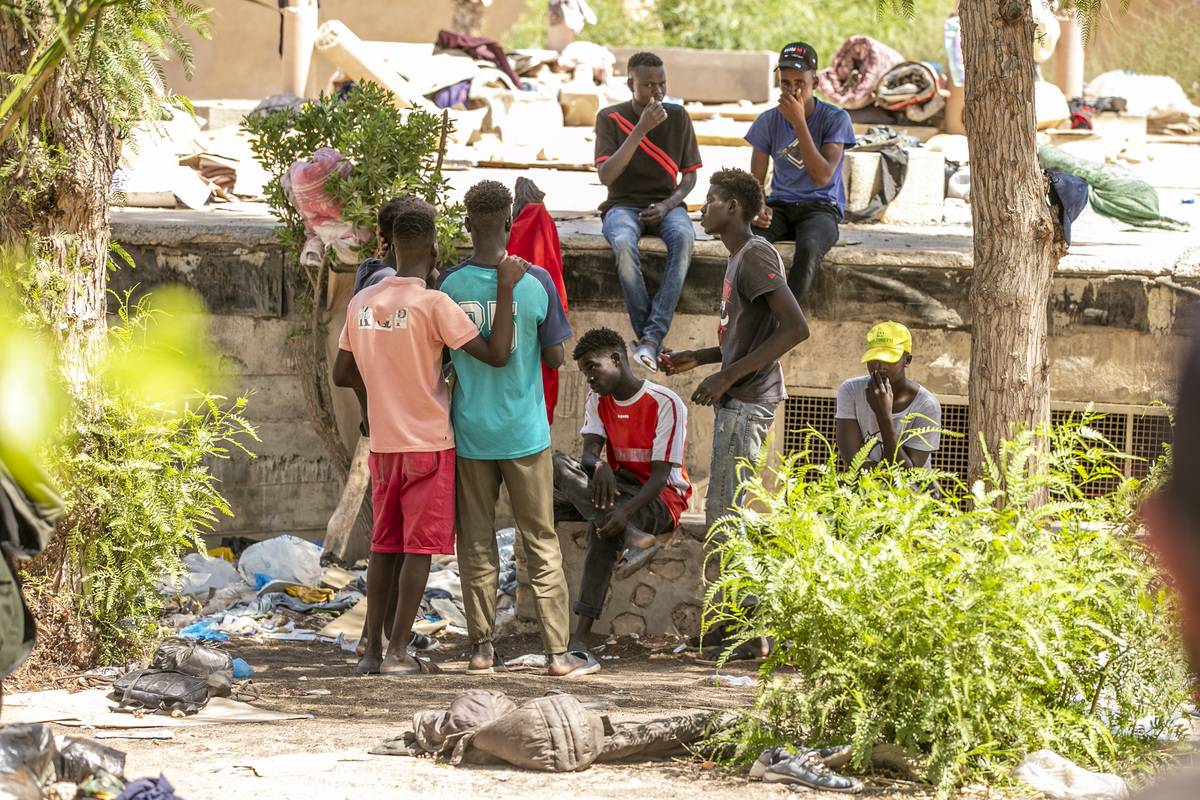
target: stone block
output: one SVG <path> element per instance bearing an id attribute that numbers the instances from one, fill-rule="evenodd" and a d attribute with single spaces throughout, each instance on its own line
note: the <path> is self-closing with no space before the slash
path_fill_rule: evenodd
<path id="1" fill-rule="evenodd" d="M 480 97 L 487 109 L 481 124 L 481 131 L 495 133 L 505 145 L 520 147 L 540 147 L 563 128 L 563 110 L 557 99 L 543 96 L 533 92 L 523 92 L 504 89 L 490 89 Z"/>
<path id="2" fill-rule="evenodd" d="M 856 212 L 864 210 L 879 189 L 881 181 L 881 155 L 876 152 L 857 152 L 851 150 L 845 153 L 845 164 L 842 175 L 846 183 L 847 209 Z"/>
<path id="3" fill-rule="evenodd" d="M 614 633 L 620 635 L 674 635 L 685 628 L 692 634 L 697 629 L 704 588 L 702 578 L 704 554 L 703 544 L 681 530 L 672 535 L 659 536 L 664 547 L 649 566 L 625 580 L 614 580 L 610 585 L 602 614 L 593 629 L 598 633 Z M 587 530 L 587 522 L 561 522 L 556 525 L 571 599 L 578 598 L 585 553 L 573 545 L 574 538 Z M 685 520 L 699 515 L 686 515 Z M 522 593 L 519 585 L 518 601 Z"/>
<path id="4" fill-rule="evenodd" d="M 755 103 L 768 101 L 773 93 L 773 73 L 777 54 L 765 51 L 733 51 L 681 48 L 658 48 L 653 51 L 663 59 L 667 74 L 667 92 L 669 96 L 689 102 L 723 103 L 744 100 Z M 624 76 L 627 59 L 642 48 L 612 48 L 617 60 L 616 73 Z"/>
<path id="5" fill-rule="evenodd" d="M 565 126 L 590 127 L 594 126 L 597 114 L 604 105 L 607 97 L 601 88 L 584 84 L 569 83 L 560 88 L 559 103 L 562 109 Z"/>
<path id="6" fill-rule="evenodd" d="M 655 598 L 656 592 L 655 588 L 648 584 L 643 583 L 638 585 L 634 591 L 632 597 L 633 604 L 641 608 L 645 608 L 651 604 Z"/>
<path id="7" fill-rule="evenodd" d="M 611 626 L 611 632 L 617 636 L 641 636 L 645 635 L 647 629 L 645 619 L 639 615 L 631 612 L 625 612 L 613 619 Z"/>
<path id="8" fill-rule="evenodd" d="M 254 110 L 259 102 L 255 100 L 233 99 L 214 99 L 194 102 L 193 106 L 197 117 L 206 121 L 206 129 L 215 130 L 226 127 L 240 125 L 245 115 Z"/>
<path id="9" fill-rule="evenodd" d="M 945 184 L 945 156 L 941 153 L 918 148 L 908 149 L 909 161 L 904 183 L 897 195 L 887 207 L 881 221 L 890 224 L 909 224 L 920 225 L 940 223 L 944 212 Z"/>

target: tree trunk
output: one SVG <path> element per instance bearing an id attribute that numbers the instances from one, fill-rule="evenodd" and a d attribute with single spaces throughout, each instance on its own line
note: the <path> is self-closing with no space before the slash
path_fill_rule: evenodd
<path id="1" fill-rule="evenodd" d="M 105 98 L 96 90 L 94 82 L 83 79 L 71 62 L 65 60 L 41 91 L 30 109 L 28 129 L 19 129 L 0 149 L 0 162 L 20 165 L 0 189 L 0 244 L 25 249 L 40 274 L 42 313 L 56 336 L 66 383 L 78 396 L 104 347 L 106 326 L 106 267 L 109 247 L 108 196 L 120 153 Z M 25 28 L 14 15 L 0 13 L 0 74 L 25 72 L 41 30 Z M 34 187 L 30 194 L 19 194 L 18 187 Z"/>
<path id="2" fill-rule="evenodd" d="M 966 74 L 965 122 L 971 153 L 971 202 L 974 231 L 974 266 L 970 291 L 973 327 L 969 389 L 970 475 L 978 476 L 985 445 L 994 454 L 1001 440 L 1010 436 L 1015 425 L 1034 427 L 1050 421 L 1047 345 L 1048 301 L 1054 269 L 1065 250 L 1060 231 L 1045 200 L 1048 187 L 1038 163 L 1034 98 L 1035 69 L 1032 54 L 1034 30 L 1030 4 L 1022 0 L 962 0 L 960 6 Z"/>

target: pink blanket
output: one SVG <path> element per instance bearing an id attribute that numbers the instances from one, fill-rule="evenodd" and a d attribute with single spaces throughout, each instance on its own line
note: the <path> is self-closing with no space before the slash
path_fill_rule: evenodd
<path id="1" fill-rule="evenodd" d="M 817 88 L 827 99 L 843 108 L 851 110 L 863 108 L 874 102 L 874 91 L 881 78 L 893 67 L 905 60 L 900 53 L 884 44 L 864 35 L 849 37 L 839 49 L 828 66 L 817 73 Z"/>

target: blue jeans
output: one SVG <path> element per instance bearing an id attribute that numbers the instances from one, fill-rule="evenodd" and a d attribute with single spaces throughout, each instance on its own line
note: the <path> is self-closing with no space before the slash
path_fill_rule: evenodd
<path id="1" fill-rule="evenodd" d="M 726 397 L 716 405 L 716 412 L 709 480 L 705 506 L 706 525 L 710 528 L 716 520 L 728 513 L 741 500 L 738 488 L 753 473 L 738 462 L 744 459 L 752 464 L 758 459 L 772 427 L 777 406 L 749 403 Z"/>
<path id="2" fill-rule="evenodd" d="M 638 217 L 643 209 L 619 206 L 607 210 L 603 222 L 603 235 L 613 248 L 618 274 L 634 334 L 637 339 L 650 339 L 660 347 L 665 339 L 689 268 L 695 236 L 693 225 L 684 206 L 673 207 L 657 225 L 647 225 Z M 666 245 L 667 257 L 660 286 L 652 300 L 649 296 L 641 268 L 638 241 L 643 233 L 660 236 Z"/>

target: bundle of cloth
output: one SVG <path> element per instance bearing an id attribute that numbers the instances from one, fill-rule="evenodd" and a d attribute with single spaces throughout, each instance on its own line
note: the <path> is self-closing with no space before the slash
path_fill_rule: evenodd
<path id="1" fill-rule="evenodd" d="M 1181 231 L 1189 229 L 1188 223 L 1167 217 L 1160 212 L 1157 192 L 1154 187 L 1119 165 L 1102 163 L 1080 158 L 1050 145 L 1043 145 L 1038 152 L 1040 164 L 1044 169 L 1073 175 L 1086 181 L 1089 188 L 1088 196 L 1091 206 L 1096 212 L 1136 227 Z"/>
<path id="2" fill-rule="evenodd" d="M 910 122 L 919 123 L 929 120 L 944 109 L 946 96 L 945 77 L 936 66 L 928 62 L 905 61 L 891 67 L 880 79 L 873 92 L 874 104 L 888 111 L 901 111 Z"/>
<path id="3" fill-rule="evenodd" d="M 397 738 L 386 740 L 371 750 L 371 754 L 409 756 L 434 755 L 455 764 L 507 764 L 527 769 L 552 772 L 571 772 L 586 769 L 593 763 L 653 759 L 684 755 L 688 747 L 737 722 L 737 715 L 730 712 L 696 711 L 648 722 L 612 724 L 607 717 L 568 693 L 554 693 L 519 704 L 499 691 L 473 688 L 461 694 L 444 710 L 431 709 L 414 713 L 413 730 Z"/>
<path id="4" fill-rule="evenodd" d="M 829 66 L 819 71 L 817 75 L 817 87 L 824 96 L 837 105 L 848 110 L 865 108 L 874 102 L 876 86 L 887 72 L 905 60 L 899 52 L 865 34 L 849 37 L 833 57 Z"/>
<path id="5" fill-rule="evenodd" d="M 342 220 L 340 203 L 331 197 L 326 190 L 326 184 L 331 174 L 348 175 L 353 164 L 335 148 L 323 147 L 317 149 L 309 160 L 298 160 L 291 165 L 281 180 L 281 185 L 288 200 L 304 219 L 306 238 L 299 259 L 304 266 L 315 267 L 323 263 L 326 248 L 332 246 L 339 262 L 356 265 L 360 259 L 356 248 L 371 237 L 370 230 L 355 230 L 351 224 Z"/>

